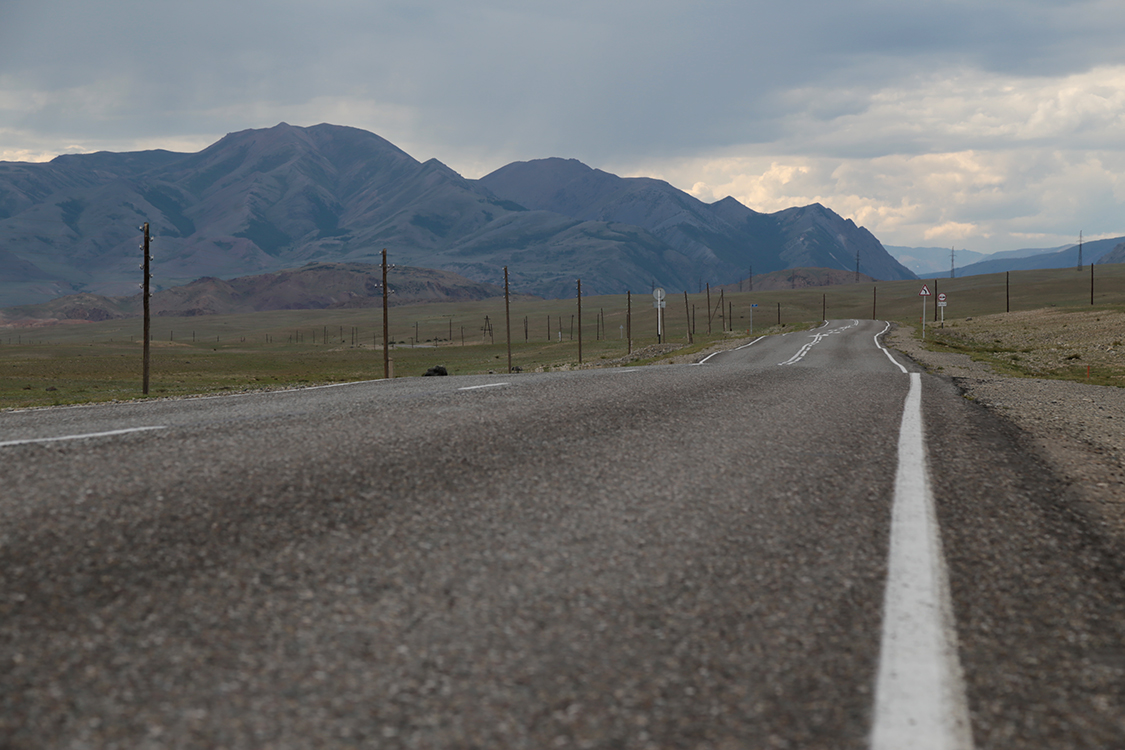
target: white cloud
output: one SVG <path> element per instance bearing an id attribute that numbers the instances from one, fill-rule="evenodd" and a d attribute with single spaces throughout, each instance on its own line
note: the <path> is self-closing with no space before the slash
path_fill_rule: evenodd
<path id="1" fill-rule="evenodd" d="M 868 92 L 803 89 L 787 93 L 786 135 L 773 141 L 726 148 L 698 158 L 644 161 L 622 166 L 629 174 L 656 173 L 707 201 L 731 195 L 758 211 L 773 212 L 789 206 L 820 202 L 865 226 L 890 245 L 919 245 L 955 241 L 985 252 L 1021 247 L 1031 236 L 1064 243 L 1081 228 L 1111 236 L 1125 234 L 1125 66 L 1117 65 L 1066 76 L 1026 78 L 969 71 L 915 79 L 911 86 L 895 85 Z"/>

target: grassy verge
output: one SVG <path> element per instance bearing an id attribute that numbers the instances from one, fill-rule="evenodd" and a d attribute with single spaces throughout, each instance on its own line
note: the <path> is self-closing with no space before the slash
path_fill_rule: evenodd
<path id="1" fill-rule="evenodd" d="M 270 311 L 245 315 L 153 319 L 151 397 L 281 388 L 382 377 L 382 321 L 379 309 Z M 34 327 L 11 325 L 0 328 L 0 409 L 141 398 L 141 320 L 127 319 L 95 323 L 37 322 Z M 726 292 L 722 319 L 715 294 L 669 295 L 666 313 L 667 341 L 686 343 L 689 324 L 695 329 L 694 345 L 626 364 L 650 364 L 699 353 L 726 336 L 799 331 L 819 325 L 823 314 L 832 319 L 887 319 L 918 323 L 920 281 L 912 280 L 761 292 Z M 396 377 L 419 376 L 432 366 L 443 365 L 454 375 L 507 371 L 505 310 L 503 300 L 392 306 L 390 331 Z M 930 289 L 949 294 L 948 327 L 959 325 L 952 317 L 981 316 L 1032 307 L 1075 310 L 1089 294 L 1089 277 L 1069 269 L 929 281 Z M 575 301 L 520 298 L 511 303 L 512 363 L 526 372 L 578 366 L 578 322 Z M 613 362 L 626 356 L 625 331 L 631 327 L 634 350 L 656 343 L 655 317 L 648 294 L 635 294 L 629 303 L 625 295 L 583 298 L 583 363 Z M 1004 373 L 1085 380 L 1085 365 L 1091 365 L 1090 381 L 1121 385 L 1121 371 L 1087 351 L 1076 352 L 1081 359 L 1062 362 L 1048 373 L 1031 360 L 1042 346 L 1009 344 L 976 335 L 935 339 L 935 344 L 988 360 Z M 1125 264 L 1097 267 L 1097 305 L 1125 309 Z M 735 334 L 719 334 L 723 327 L 734 327 Z M 712 334 L 706 334 L 710 309 Z"/>
<path id="2" fill-rule="evenodd" d="M 952 321 L 946 329 L 928 327 L 924 346 L 931 351 L 964 354 L 974 361 L 986 363 L 998 374 L 1011 377 L 1027 377 L 1062 380 L 1125 388 L 1125 358 L 1119 356 L 1123 337 L 1121 321 L 1125 319 L 1125 306 L 1104 306 L 1093 310 L 1089 308 L 1049 308 L 1039 311 L 1025 311 L 1019 314 L 986 316 L 982 318 Z M 920 325 L 911 323 L 916 339 L 921 337 Z"/>

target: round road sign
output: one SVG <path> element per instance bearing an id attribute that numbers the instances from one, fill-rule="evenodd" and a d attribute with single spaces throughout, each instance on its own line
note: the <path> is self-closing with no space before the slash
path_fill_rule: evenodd
<path id="1" fill-rule="evenodd" d="M 655 288 L 652 293 L 655 300 L 659 302 L 664 300 L 666 296 L 666 291 L 662 288 Z"/>

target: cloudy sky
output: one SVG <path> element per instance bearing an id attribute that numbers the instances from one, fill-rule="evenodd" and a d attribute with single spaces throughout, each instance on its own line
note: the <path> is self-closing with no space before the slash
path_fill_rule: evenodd
<path id="1" fill-rule="evenodd" d="M 885 244 L 966 248 L 983 252 L 1054 245 L 1125 234 L 1125 6 L 1121 0 L 697 0 L 570 0 L 566 3 L 529 0 L 318 0 L 176 0 L 0 0 L 0 160 L 42 161 L 61 153 L 158 148 L 196 152 L 229 132 L 275 125 L 329 122 L 375 131 L 421 160 L 434 157 L 472 178 L 512 161 L 564 155 L 624 176 L 658 176 L 708 202 L 732 195 L 760 212 L 819 201 L 872 230 Z"/>

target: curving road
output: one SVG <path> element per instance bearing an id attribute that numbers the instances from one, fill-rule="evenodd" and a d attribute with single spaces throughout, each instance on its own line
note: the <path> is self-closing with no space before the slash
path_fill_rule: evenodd
<path id="1" fill-rule="evenodd" d="M 248 395 L 0 413 L 0 747 L 826 748 L 1125 747 L 1125 598 L 1120 554 L 1079 516 L 1055 502 L 1056 479 L 1018 448 L 1008 428 L 878 343 L 886 324 L 845 320 L 812 331 L 762 339 L 694 365 L 515 375 L 404 379 Z"/>

